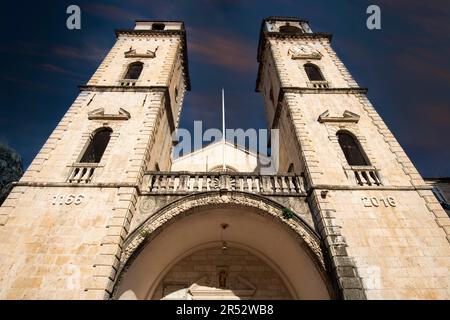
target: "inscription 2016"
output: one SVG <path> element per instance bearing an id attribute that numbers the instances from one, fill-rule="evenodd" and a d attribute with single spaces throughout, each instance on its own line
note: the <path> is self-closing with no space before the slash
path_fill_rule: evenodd
<path id="1" fill-rule="evenodd" d="M 394 198 L 392 197 L 361 197 L 362 201 L 364 205 L 364 207 L 378 207 L 382 206 L 387 207 L 396 207 L 396 203 Z"/>

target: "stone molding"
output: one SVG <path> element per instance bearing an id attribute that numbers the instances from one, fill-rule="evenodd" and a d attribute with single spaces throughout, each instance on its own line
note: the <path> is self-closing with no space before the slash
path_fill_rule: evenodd
<path id="1" fill-rule="evenodd" d="M 323 277 L 326 277 L 326 268 L 324 258 L 322 251 L 322 245 L 319 235 L 301 218 L 296 213 L 292 219 L 287 219 L 283 217 L 283 206 L 267 198 L 247 193 L 234 191 L 226 192 L 207 192 L 185 197 L 175 201 L 164 207 L 147 219 L 129 235 L 123 244 L 123 252 L 121 256 L 119 269 L 117 274 L 121 275 L 116 278 L 115 284 L 116 289 L 127 268 L 144 248 L 157 234 L 163 230 L 166 225 L 176 219 L 193 213 L 202 208 L 222 206 L 238 206 L 254 210 L 259 214 L 267 215 L 275 218 L 283 225 L 296 234 L 301 246 L 305 249 L 320 271 Z"/>
<path id="2" fill-rule="evenodd" d="M 122 108 L 119 108 L 119 110 L 117 114 L 105 114 L 104 112 L 104 108 L 98 108 L 88 113 L 88 119 L 91 120 L 127 120 L 131 118 L 131 117 L 130 113 Z"/>
<path id="3" fill-rule="evenodd" d="M 346 109 L 341 117 L 334 116 L 330 116 L 329 114 L 329 110 L 327 110 L 321 114 L 318 119 L 319 122 L 322 123 L 330 122 L 335 123 L 348 123 L 348 122 L 352 123 L 356 123 L 359 121 L 360 117 L 359 115 L 354 113 L 347 110 Z"/>

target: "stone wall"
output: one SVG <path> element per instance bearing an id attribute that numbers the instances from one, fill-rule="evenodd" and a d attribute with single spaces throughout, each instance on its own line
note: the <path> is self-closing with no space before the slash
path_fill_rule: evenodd
<path id="1" fill-rule="evenodd" d="M 109 298 L 121 253 L 121 247 L 126 236 L 136 207 L 138 188 L 154 150 L 163 168 L 170 168 L 171 138 L 168 122 L 176 126 L 185 90 L 184 77 L 188 77 L 182 67 L 181 34 L 152 35 L 128 31 L 126 35 L 121 35 L 94 75 L 75 100 L 48 139 L 20 181 L 0 208 L 0 299 L 100 299 Z M 112 129 L 111 138 L 100 162 L 95 164 L 92 179 L 79 183 L 68 180 L 69 175 L 76 166 L 94 131 L 104 126 Z M 135 86 L 122 86 L 120 82 L 128 65 L 136 60 L 145 60 L 141 76 Z M 132 47 L 136 49 L 138 54 L 144 54 L 154 44 L 158 47 L 155 57 L 127 57 L 126 52 Z"/>
<path id="2" fill-rule="evenodd" d="M 242 249 L 230 248 L 223 250 L 218 247 L 197 252 L 183 259 L 174 266 L 163 279 L 153 298 L 177 299 L 196 298 L 200 295 L 205 298 L 216 299 L 291 299 L 290 295 L 279 276 L 263 261 L 249 252 Z M 220 271 L 224 273 L 223 288 L 219 283 Z M 194 285 L 202 286 L 202 291 L 208 292 L 196 293 Z"/>
<path id="3" fill-rule="evenodd" d="M 291 127 L 298 145 L 289 142 L 291 154 L 298 154 L 304 168 L 309 194 L 309 202 L 316 224 L 316 228 L 322 235 L 343 299 L 368 299 L 450 298 L 449 272 L 450 268 L 450 220 L 400 145 L 367 98 L 364 90 L 359 87 L 331 47 L 329 36 L 320 34 L 310 35 L 285 35 L 263 35 L 266 39 L 265 49 L 261 54 L 261 75 L 259 85 L 265 100 L 269 123 L 282 121 L 281 128 Z M 370 169 L 379 177 L 381 184 L 358 184 L 355 174 L 356 168 L 349 165 L 335 135 L 340 129 L 349 132 L 357 138 L 370 163 Z M 326 87 L 316 88 L 308 79 L 303 66 L 307 63 L 317 64 L 327 81 Z M 290 53 L 294 46 L 307 44 L 317 55 L 312 58 L 293 58 Z M 272 93 L 279 97 L 278 106 L 273 102 Z M 292 140 L 289 134 L 284 133 L 280 138 Z"/>

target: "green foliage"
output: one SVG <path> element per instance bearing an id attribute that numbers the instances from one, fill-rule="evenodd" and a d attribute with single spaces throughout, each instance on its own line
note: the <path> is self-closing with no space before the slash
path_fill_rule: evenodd
<path id="1" fill-rule="evenodd" d="M 143 230 L 140 232 L 140 236 L 143 238 L 146 238 L 150 236 L 150 232 L 147 230 Z"/>
<path id="2" fill-rule="evenodd" d="M 288 208 L 284 208 L 282 212 L 283 216 L 283 218 L 288 219 L 286 220 L 291 219 L 294 217 L 294 213 L 289 209 Z"/>

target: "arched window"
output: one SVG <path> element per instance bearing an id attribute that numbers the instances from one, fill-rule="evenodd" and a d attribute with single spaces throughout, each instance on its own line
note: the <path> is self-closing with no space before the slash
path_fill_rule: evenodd
<path id="1" fill-rule="evenodd" d="M 124 79 L 130 79 L 137 80 L 139 77 L 142 71 L 143 67 L 143 63 L 141 62 L 134 62 L 129 65 L 126 73 L 124 77 Z"/>
<path id="2" fill-rule="evenodd" d="M 359 144 L 356 138 L 352 135 L 348 133 L 342 131 L 337 133 L 338 141 L 343 152 L 349 165 L 354 166 L 366 166 L 370 165 Z"/>
<path id="3" fill-rule="evenodd" d="M 102 128 L 95 133 L 90 140 L 88 145 L 80 161 L 82 163 L 99 163 L 109 142 L 112 131 L 110 128 Z"/>
<path id="4" fill-rule="evenodd" d="M 292 163 L 291 162 L 288 168 L 288 173 L 293 173 L 294 171 L 294 164 Z"/>
<path id="5" fill-rule="evenodd" d="M 223 165 L 217 165 L 219 166 L 215 166 L 208 170 L 211 172 L 223 172 Z M 238 172 L 238 170 L 233 167 L 226 165 L 225 170 L 225 172 Z"/>
<path id="6" fill-rule="evenodd" d="M 293 26 L 287 23 L 288 24 L 279 27 L 279 31 L 285 33 L 302 33 L 302 31 L 299 27 L 295 26 Z"/>
<path id="7" fill-rule="evenodd" d="M 317 65 L 309 63 L 307 64 L 305 64 L 304 67 L 306 73 L 310 81 L 325 81 L 325 79 L 320 69 Z"/>

